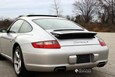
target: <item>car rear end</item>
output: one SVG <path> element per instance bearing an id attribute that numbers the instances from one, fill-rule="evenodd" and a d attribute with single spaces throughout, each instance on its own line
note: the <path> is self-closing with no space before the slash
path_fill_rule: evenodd
<path id="1" fill-rule="evenodd" d="M 101 67 L 105 65 L 107 63 L 108 59 L 108 48 L 104 42 L 103 40 L 98 37 L 97 37 L 95 32 L 90 32 L 83 28 L 67 20 L 63 19 L 61 19 L 61 20 L 57 18 L 48 19 L 42 18 L 44 19 L 39 19 L 31 20 L 34 22 L 44 30 L 44 34 L 45 33 L 49 36 L 53 38 L 49 40 L 50 39 L 45 38 L 45 40 L 40 40 L 31 42 L 31 44 L 26 44 L 22 46 L 22 48 L 24 52 L 24 57 L 25 65 L 27 70 L 44 72 L 59 71 L 63 70 L 64 71 L 69 70 L 73 70 L 81 68 L 86 68 Z M 72 26 L 72 28 L 71 29 L 70 25 L 74 25 L 73 24 L 77 26 Z M 39 38 L 43 36 L 39 34 Z M 62 25 L 61 26 L 61 27 L 58 26 Z M 63 26 L 64 24 L 64 28 Z M 50 26 L 51 25 L 53 26 Z"/>

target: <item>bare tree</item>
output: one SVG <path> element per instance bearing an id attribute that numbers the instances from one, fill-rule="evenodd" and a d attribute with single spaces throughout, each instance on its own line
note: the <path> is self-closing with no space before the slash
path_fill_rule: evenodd
<path id="1" fill-rule="evenodd" d="M 66 17 L 65 18 L 72 21 L 75 21 L 75 17 L 74 16 L 66 15 Z"/>
<path id="2" fill-rule="evenodd" d="M 93 15 L 95 15 L 95 13 L 97 13 L 99 5 L 99 1 L 97 0 L 82 0 L 78 1 L 75 1 L 74 5 L 73 3 L 74 9 L 74 13 L 77 15 L 81 15 L 82 19 L 87 23 L 92 19 Z"/>
<path id="3" fill-rule="evenodd" d="M 0 28 L 6 28 L 6 29 L 12 24 L 14 20 L 7 18 L 1 18 L 0 23 Z"/>
<path id="4" fill-rule="evenodd" d="M 112 23 L 113 25 L 115 18 L 114 19 L 115 15 L 115 0 L 99 0 L 102 6 L 102 9 L 105 11 L 101 14 L 102 20 L 102 21 L 106 21 L 108 23 Z"/>
<path id="5" fill-rule="evenodd" d="M 61 16 L 62 11 L 61 6 L 60 0 L 53 0 L 54 3 L 52 5 L 53 9 L 52 10 L 57 16 Z"/>

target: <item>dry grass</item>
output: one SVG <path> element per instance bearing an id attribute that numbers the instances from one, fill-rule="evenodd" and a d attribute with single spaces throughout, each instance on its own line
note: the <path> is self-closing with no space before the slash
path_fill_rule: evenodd
<path id="1" fill-rule="evenodd" d="M 88 24 L 84 23 L 80 23 L 82 26 L 91 31 L 100 32 L 115 32 L 115 25 L 111 25 L 98 23 L 86 23 Z"/>
<path id="2" fill-rule="evenodd" d="M 80 24 L 84 27 L 90 31 L 101 32 L 115 32 L 115 25 L 108 24 L 96 23 L 87 23 L 82 22 L 78 23 Z M 13 20 L 9 19 L 4 19 L 0 21 L 0 29 L 4 28 L 8 28 L 13 22 Z"/>

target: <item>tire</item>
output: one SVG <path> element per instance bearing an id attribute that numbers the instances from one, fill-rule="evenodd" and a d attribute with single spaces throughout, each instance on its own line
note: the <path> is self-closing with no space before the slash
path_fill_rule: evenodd
<path id="1" fill-rule="evenodd" d="M 22 52 L 20 46 L 16 46 L 13 54 L 13 64 L 14 70 L 17 76 L 18 77 L 30 77 L 31 76 L 29 72 L 26 70 L 23 59 Z"/>

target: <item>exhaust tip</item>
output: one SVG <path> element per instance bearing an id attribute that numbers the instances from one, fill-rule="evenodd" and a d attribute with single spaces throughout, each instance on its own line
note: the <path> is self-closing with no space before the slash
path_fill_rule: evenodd
<path id="1" fill-rule="evenodd" d="M 100 62 L 97 66 L 97 67 L 101 67 L 105 66 L 106 62 Z"/>
<path id="2" fill-rule="evenodd" d="M 60 67 L 57 67 L 53 70 L 56 72 L 62 72 L 66 71 L 66 67 L 64 66 Z"/>

